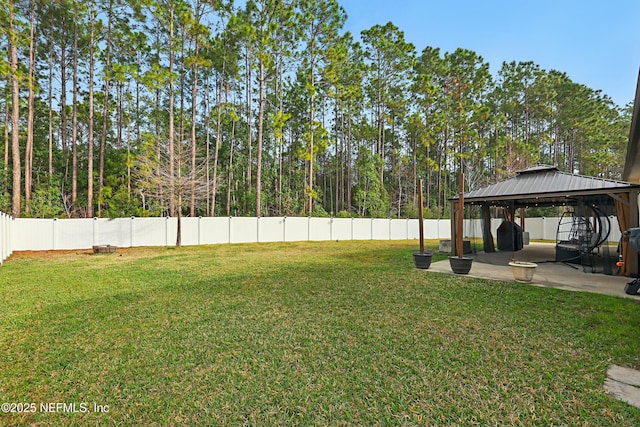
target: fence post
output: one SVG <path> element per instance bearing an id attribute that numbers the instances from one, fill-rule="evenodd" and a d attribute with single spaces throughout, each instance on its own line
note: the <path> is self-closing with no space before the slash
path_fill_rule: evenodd
<path id="1" fill-rule="evenodd" d="M 0 213 L 0 266 L 4 262 L 6 250 L 6 223 L 5 214 L 1 212 Z"/>
<path id="2" fill-rule="evenodd" d="M 53 236 L 52 243 L 52 249 L 55 250 L 56 250 L 56 228 L 57 218 L 53 218 L 52 227 L 52 232 Z"/>
<path id="3" fill-rule="evenodd" d="M 10 254 L 10 237 L 11 239 L 10 231 L 12 218 L 2 212 L 2 237 L 0 237 L 2 240 L 2 263 Z"/>
<path id="4" fill-rule="evenodd" d="M 355 240 L 354 239 L 354 219 L 355 218 L 351 217 L 351 241 Z"/>
<path id="5" fill-rule="evenodd" d="M 286 216 L 284 216 L 283 219 L 283 242 L 286 242 Z"/>
<path id="6" fill-rule="evenodd" d="M 133 247 L 134 235 L 134 221 L 135 217 L 131 215 L 130 220 L 130 247 Z"/>
<path id="7" fill-rule="evenodd" d="M 328 240 L 332 241 L 333 239 L 333 217 L 331 217 L 330 220 L 330 239 Z"/>
<path id="8" fill-rule="evenodd" d="M 13 225 L 14 217 L 7 215 L 6 214 L 6 219 L 7 223 L 6 228 L 7 232 L 6 233 L 7 250 L 6 255 L 7 257 L 11 255 L 13 251 Z"/>
<path id="9" fill-rule="evenodd" d="M 0 213 L 0 265 L 4 262 L 6 251 L 6 221 L 5 214 L 1 212 Z"/>
<path id="10" fill-rule="evenodd" d="M 260 216 L 256 217 L 256 239 L 257 243 L 260 243 Z"/>
<path id="11" fill-rule="evenodd" d="M 201 222 L 202 218 L 200 215 L 198 218 L 198 239 L 197 241 L 199 246 L 201 243 Z"/>
<path id="12" fill-rule="evenodd" d="M 165 218 L 165 246 L 168 246 L 168 232 L 169 222 L 169 218 L 167 215 Z"/>
<path id="13" fill-rule="evenodd" d="M 96 246 L 97 245 L 96 241 L 96 237 L 97 219 L 98 219 L 97 217 L 93 217 L 92 230 L 92 246 Z"/>
<path id="14" fill-rule="evenodd" d="M 12 251 L 11 248 L 11 229 L 13 218 L 6 214 L 0 212 L 0 266 L 4 261 L 5 259 L 9 257 Z"/>

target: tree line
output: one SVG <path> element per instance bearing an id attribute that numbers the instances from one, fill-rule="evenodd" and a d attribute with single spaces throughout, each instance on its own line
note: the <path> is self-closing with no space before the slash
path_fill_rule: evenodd
<path id="1" fill-rule="evenodd" d="M 494 76 L 480 54 L 461 48 L 449 53 L 428 45 L 419 52 L 393 23 L 375 25 L 356 36 L 343 30 L 347 16 L 337 0 L 247 0 L 236 6 L 231 0 L 104 0 L 74 1 L 2 0 L 0 40 L 7 57 L 0 57 L 0 85 L 4 157 L 0 169 L 0 209 L 15 216 L 119 217 L 124 216 L 311 215 L 409 217 L 417 216 L 417 181 L 425 181 L 425 215 L 435 217 L 448 216 L 448 198 L 456 194 L 457 173 L 464 171 L 468 190 L 512 176 L 516 171 L 536 163 L 556 165 L 562 170 L 613 179 L 620 179 L 631 118 L 631 105 L 618 106 L 605 94 L 573 81 L 562 71 L 542 69 L 533 62 L 504 62 Z"/>

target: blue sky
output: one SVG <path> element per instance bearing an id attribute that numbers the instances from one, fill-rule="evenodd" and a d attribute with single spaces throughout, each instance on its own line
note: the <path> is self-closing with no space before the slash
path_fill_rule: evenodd
<path id="1" fill-rule="evenodd" d="M 419 53 L 427 46 L 439 47 L 442 52 L 451 52 L 460 47 L 474 51 L 488 62 L 494 75 L 504 61 L 532 61 L 545 70 L 554 69 L 566 73 L 571 80 L 607 94 L 619 105 L 623 106 L 633 101 L 640 67 L 640 0 L 456 0 L 338 0 L 349 16 L 344 28 L 358 36 L 362 30 L 391 21 L 404 32 L 406 40 L 413 43 Z"/>

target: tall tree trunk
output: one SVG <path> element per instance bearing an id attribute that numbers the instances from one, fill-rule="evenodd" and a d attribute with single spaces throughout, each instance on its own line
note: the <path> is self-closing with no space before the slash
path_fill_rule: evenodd
<path id="1" fill-rule="evenodd" d="M 308 205 L 307 207 L 308 215 L 311 215 L 313 211 L 313 206 L 314 164 L 314 130 L 315 126 L 314 121 L 315 120 L 314 113 L 314 108 L 315 94 L 311 92 L 309 99 L 309 173 L 308 180 L 309 184 L 308 189 Z M 310 83 L 312 90 L 315 90 L 314 83 L 313 64 L 313 56 L 311 62 L 311 68 L 310 75 L 311 81 Z"/>
<path id="2" fill-rule="evenodd" d="M 30 214 L 30 204 L 32 185 L 33 142 L 34 122 L 35 96 L 35 31 L 35 5 L 33 0 L 30 3 L 31 14 L 30 15 L 30 33 L 28 82 L 29 88 L 28 108 L 27 129 L 27 137 L 25 149 L 25 177 L 24 181 L 25 191 L 25 212 Z"/>
<path id="3" fill-rule="evenodd" d="M 154 125 L 155 129 L 154 137 L 156 142 L 156 150 L 155 157 L 158 162 L 161 158 L 161 153 L 164 148 L 163 142 L 160 136 L 160 122 L 159 118 L 160 104 L 160 90 L 156 88 L 155 93 L 155 117 L 156 117 Z M 166 196 L 163 188 L 161 187 L 158 194 L 158 200 L 161 206 L 165 206 L 165 198 Z M 160 177 L 161 173 L 160 169 L 156 169 L 156 177 Z"/>
<path id="4" fill-rule="evenodd" d="M 115 87 L 116 91 L 117 103 L 117 112 L 116 121 L 117 125 L 116 140 L 116 148 L 119 152 L 122 148 L 123 144 L 122 142 L 123 140 L 124 116 L 123 112 L 124 86 L 124 81 L 116 79 Z M 122 77 L 126 79 L 126 75 Z"/>
<path id="5" fill-rule="evenodd" d="M 197 149 L 196 142 L 196 117 L 198 85 L 198 71 L 197 58 L 193 66 L 192 106 L 191 107 L 192 110 L 191 121 L 191 186 L 190 211 L 191 217 L 195 217 L 196 211 L 195 212 L 196 192 L 196 153 Z M 196 34 L 195 39 L 195 56 L 198 57 L 199 49 L 198 37 Z"/>
<path id="6" fill-rule="evenodd" d="M 261 58 L 259 66 L 259 101 L 257 147 L 256 162 L 257 162 L 256 175 L 256 216 L 261 217 L 261 205 L 262 161 L 263 139 L 264 106 L 265 102 L 265 67 L 264 62 Z"/>
<path id="7" fill-rule="evenodd" d="M 218 182 L 218 173 L 219 153 L 222 137 L 222 93 L 225 87 L 224 76 L 224 62 L 223 65 L 223 69 L 220 78 L 220 83 L 218 86 L 218 92 L 216 97 L 217 107 L 216 138 L 214 151 L 212 187 L 211 208 L 211 216 L 215 216 L 215 210 Z"/>
<path id="8" fill-rule="evenodd" d="M 48 160 L 49 184 L 50 186 L 52 184 L 53 176 L 53 71 L 54 67 L 53 62 L 54 55 L 53 42 L 53 37 L 50 33 L 49 46 L 49 75 L 48 98 L 49 121 L 48 132 L 48 147 L 49 151 Z"/>
<path id="9" fill-rule="evenodd" d="M 20 217 L 21 211 L 21 165 L 19 139 L 19 93 L 18 70 L 17 43 L 17 38 L 16 29 L 14 25 L 14 8 L 12 0 L 9 5 L 9 58 L 12 102 L 11 125 L 11 137 L 12 159 L 13 172 L 12 189 L 12 215 L 15 217 Z"/>
<path id="10" fill-rule="evenodd" d="M 173 32 L 174 9 L 172 4 L 170 11 L 170 19 L 169 50 L 169 110 L 168 137 L 169 171 L 170 178 L 169 201 L 169 216 L 175 216 L 176 207 L 174 198 L 175 196 L 174 181 L 175 177 L 174 154 L 174 101 L 173 74 L 174 62 L 173 39 L 174 36 Z"/>
<path id="11" fill-rule="evenodd" d="M 11 119 L 10 107 L 10 103 L 8 97 L 5 101 L 4 122 L 3 120 L 4 128 L 4 161 L 3 163 L 4 167 L 3 180 L 4 188 L 8 189 L 8 181 L 9 159 L 9 152 L 10 142 L 9 131 Z"/>
<path id="12" fill-rule="evenodd" d="M 246 82 L 246 96 L 247 124 L 248 127 L 247 132 L 248 153 L 247 170 L 247 192 L 250 192 L 252 188 L 252 125 L 253 118 L 252 113 L 251 81 L 252 77 L 251 69 L 251 52 L 248 46 L 246 49 Z"/>
<path id="13" fill-rule="evenodd" d="M 380 172 L 380 179 L 381 185 L 384 185 L 384 161 L 385 157 L 384 148 L 384 120 L 382 112 L 382 92 L 381 77 L 380 73 L 381 69 L 380 60 L 378 57 L 377 76 L 377 98 L 376 107 L 377 133 L 378 131 L 377 140 L 378 145 L 377 148 L 377 153 L 380 157 L 381 161 Z"/>
<path id="14" fill-rule="evenodd" d="M 68 155 L 67 126 L 66 103 L 66 83 L 67 77 L 66 60 L 66 47 L 63 42 L 59 49 L 61 49 L 60 64 L 60 136 L 65 167 L 63 181 L 63 187 L 68 178 Z"/>
<path id="15" fill-rule="evenodd" d="M 431 167 L 428 165 L 431 164 L 427 160 L 426 165 L 427 165 L 426 176 L 427 180 L 426 185 L 426 208 L 430 210 L 431 204 L 430 205 L 431 190 L 432 182 L 431 171 Z M 430 144 L 427 144 L 427 152 L 426 156 L 429 161 L 430 158 Z M 426 122 L 426 117 L 425 120 Z"/>
<path id="16" fill-rule="evenodd" d="M 86 217 L 89 218 L 93 217 L 93 160 L 94 138 L 94 91 L 93 87 L 94 75 L 94 59 L 95 15 L 94 4 L 92 0 L 90 8 L 90 29 L 89 52 L 89 79 L 88 110 L 88 115 L 87 170 L 87 206 Z"/>
<path id="17" fill-rule="evenodd" d="M 284 124 L 283 122 L 282 127 L 278 132 L 280 133 L 276 139 L 274 149 L 274 158 L 275 158 L 278 171 L 278 176 L 277 180 L 274 180 L 274 188 L 273 188 L 276 204 L 275 211 L 278 216 L 282 215 L 282 150 L 284 134 Z M 282 90 L 282 55 L 277 55 L 276 68 L 275 91 L 278 102 L 278 110 L 281 115 L 284 111 Z"/>
<path id="18" fill-rule="evenodd" d="M 180 70 L 180 84 L 179 91 L 180 97 L 179 120 L 178 143 L 178 147 L 177 149 L 180 156 L 178 160 L 180 169 L 183 158 L 182 152 L 185 139 L 184 130 L 185 132 L 185 77 L 186 71 L 184 65 L 185 52 L 184 49 L 184 34 L 182 34 L 181 47 Z M 182 182 L 181 178 L 178 182 L 180 186 L 180 200 L 182 200 L 183 192 L 188 190 L 182 188 Z M 177 210 L 181 211 L 182 207 L 182 203 L 177 204 Z M 182 172 L 182 168 L 177 171 L 179 178 Z"/>
<path id="19" fill-rule="evenodd" d="M 99 163 L 98 202 L 98 217 L 102 217 L 102 212 L 104 192 L 104 170 L 106 149 L 109 109 L 109 93 L 110 75 L 111 61 L 110 57 L 112 14 L 113 1 L 109 1 L 107 30 L 105 60 L 105 78 L 104 101 L 102 119 L 102 133 L 100 143 Z"/>
<path id="20" fill-rule="evenodd" d="M 127 148 L 127 199 L 130 204 L 131 201 L 131 171 L 132 167 L 131 150 L 131 136 L 132 132 L 131 125 L 131 115 L 127 115 L 126 120 L 127 138 L 126 142 Z M 132 108 L 132 97 L 128 96 L 129 102 L 128 108 L 131 112 Z M 127 84 L 127 94 L 130 94 L 130 81 Z"/>
<path id="21" fill-rule="evenodd" d="M 334 159 L 335 177 L 335 196 L 334 202 L 335 208 L 334 213 L 337 214 L 340 210 L 341 181 L 341 177 L 343 153 L 343 149 L 342 145 L 343 141 L 341 137 L 342 135 L 342 123 L 340 121 L 339 106 L 336 99 L 334 107 L 334 113 L 336 133 L 336 154 Z"/>
<path id="22" fill-rule="evenodd" d="M 78 83 L 78 34 L 77 15 L 74 24 L 74 37 L 73 70 L 73 78 L 72 123 L 72 196 L 71 201 L 72 207 L 72 211 L 75 211 L 77 200 L 77 176 L 78 172 L 77 143 L 77 127 L 78 121 L 77 117 L 78 113 L 77 101 Z"/>
<path id="23" fill-rule="evenodd" d="M 210 122 L 211 118 L 209 94 L 210 90 L 209 79 L 205 73 L 204 80 L 204 91 L 203 96 L 204 112 L 205 146 L 205 165 L 206 187 L 206 211 L 210 216 L 214 216 L 211 209 L 212 201 L 211 203 L 210 178 Z"/>
<path id="24" fill-rule="evenodd" d="M 181 247 L 181 221 L 182 217 L 180 208 L 182 204 L 182 196 L 181 191 L 179 191 L 177 203 L 178 207 L 177 212 L 177 226 L 176 243 L 176 247 Z"/>
<path id="25" fill-rule="evenodd" d="M 230 145 L 229 164 L 228 169 L 227 192 L 227 205 L 226 212 L 227 216 L 230 216 L 231 200 L 231 194 L 233 171 L 233 154 L 235 142 L 235 126 L 236 122 L 234 119 L 232 122 L 231 137 Z"/>
<path id="26" fill-rule="evenodd" d="M 352 177 L 353 172 L 352 169 L 352 130 L 352 122 L 351 117 L 349 117 L 347 125 L 348 130 L 347 133 L 347 196 L 346 194 L 347 211 L 351 212 L 352 200 L 352 188 L 353 184 Z M 352 107 L 351 102 L 349 107 Z M 352 108 L 349 109 L 352 110 Z"/>

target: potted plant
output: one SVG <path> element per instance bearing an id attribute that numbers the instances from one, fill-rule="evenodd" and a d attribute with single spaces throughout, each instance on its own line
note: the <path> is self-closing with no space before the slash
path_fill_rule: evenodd
<path id="1" fill-rule="evenodd" d="M 416 268 L 424 269 L 428 269 L 431 264 L 433 252 L 429 250 L 430 251 L 425 251 L 424 246 L 424 229 L 423 206 L 422 194 L 423 192 L 422 181 L 421 178 L 418 182 L 418 187 L 419 191 L 418 195 L 419 213 L 419 228 L 420 252 L 414 252 L 413 255 L 414 264 Z"/>
<path id="2" fill-rule="evenodd" d="M 511 267 L 514 278 L 516 281 L 521 282 L 528 283 L 532 281 L 535 270 L 538 266 L 536 263 L 523 261 L 518 261 L 513 259 L 508 263 Z"/>
<path id="3" fill-rule="evenodd" d="M 450 264 L 452 271 L 456 274 L 468 274 L 471 268 L 473 259 L 472 257 L 463 256 L 463 223 L 464 201 L 464 175 L 461 171 L 459 178 L 459 191 L 458 208 L 455 215 L 456 252 L 458 253 L 449 257 Z"/>

